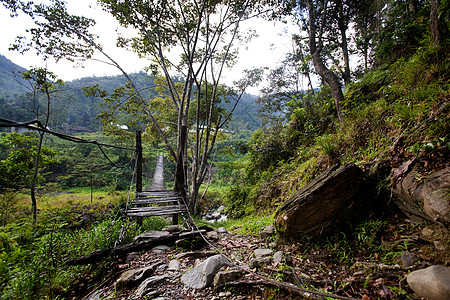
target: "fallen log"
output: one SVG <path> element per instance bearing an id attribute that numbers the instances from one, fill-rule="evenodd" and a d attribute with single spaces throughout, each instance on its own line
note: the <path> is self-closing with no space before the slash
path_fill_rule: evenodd
<path id="1" fill-rule="evenodd" d="M 73 259 L 66 260 L 66 264 L 70 266 L 79 265 L 91 264 L 92 263 L 99 262 L 99 260 L 106 258 L 110 256 L 120 256 L 132 252 L 146 251 L 156 246 L 164 244 L 174 244 L 177 240 L 184 239 L 193 239 L 199 237 L 205 233 L 214 229 L 206 226 L 202 226 L 196 231 L 187 231 L 175 233 L 169 235 L 154 237 L 150 239 L 133 243 L 121 245 L 116 247 L 103 250 L 97 250 L 85 256 Z"/>

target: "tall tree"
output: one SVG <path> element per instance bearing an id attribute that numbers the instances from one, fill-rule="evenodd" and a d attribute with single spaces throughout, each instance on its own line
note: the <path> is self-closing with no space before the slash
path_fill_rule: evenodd
<path id="1" fill-rule="evenodd" d="M 95 39 L 88 29 L 95 21 L 81 17 L 69 15 L 62 0 L 53 0 L 51 5 L 33 5 L 19 1 L 2 0 L 3 4 L 14 13 L 21 9 L 35 18 L 38 27 L 29 31 L 32 38 L 19 44 L 14 48 L 22 51 L 33 47 L 43 54 L 61 58 L 73 59 L 81 55 L 85 58 L 91 58 L 95 49 L 104 55 L 110 64 L 118 68 L 128 80 L 126 87 L 115 92 L 110 100 L 135 102 L 136 109 L 144 112 L 152 127 L 160 136 L 177 165 L 176 189 L 183 194 L 187 194 L 187 170 L 190 166 L 191 181 L 189 205 L 191 209 L 195 207 L 199 188 L 207 172 L 208 160 L 220 130 L 229 121 L 231 114 L 224 114 L 219 105 L 220 99 L 228 93 L 219 85 L 225 67 L 229 66 L 235 58 L 237 49 L 233 46 L 240 39 L 247 39 L 250 35 L 240 35 L 239 25 L 244 20 L 263 13 L 264 9 L 261 1 L 253 0 L 218 1 L 198 0 L 179 1 L 175 0 L 154 1 L 136 0 L 99 0 L 103 7 L 117 19 L 122 26 L 134 29 L 137 34 L 134 38 L 119 37 L 118 44 L 136 51 L 142 58 L 147 58 L 146 66 L 160 75 L 160 80 L 157 84 L 161 92 L 160 96 L 147 100 L 124 70 Z M 152 110 L 153 103 L 158 101 L 170 106 L 175 115 L 176 133 L 175 144 L 172 139 L 166 123 L 161 123 L 159 111 Z M 241 81 L 235 102 L 237 104 L 245 88 L 251 81 Z M 170 59 L 169 50 L 181 51 L 181 57 L 177 60 Z M 191 161 L 187 159 L 187 146 L 191 148 Z M 174 80 L 174 73 L 180 74 L 181 80 Z"/>
<path id="2" fill-rule="evenodd" d="M 306 0 L 305 3 L 307 20 L 306 21 L 308 33 L 309 34 L 308 41 L 309 49 L 313 64 L 316 71 L 320 76 L 330 87 L 336 107 L 337 115 L 340 121 L 342 118 L 341 105 L 344 100 L 341 84 L 337 75 L 326 66 L 323 51 L 326 26 L 328 26 L 330 21 L 328 13 L 330 1 L 318 1 Z"/>

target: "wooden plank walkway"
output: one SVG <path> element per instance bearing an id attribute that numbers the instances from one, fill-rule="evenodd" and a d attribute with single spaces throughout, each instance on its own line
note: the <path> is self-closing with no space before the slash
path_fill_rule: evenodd
<path id="1" fill-rule="evenodd" d="M 163 155 L 160 155 L 158 159 L 152 184 L 149 188 L 141 192 L 136 192 L 136 196 L 131 205 L 127 210 L 127 216 L 132 217 L 145 217 L 167 215 L 185 214 L 188 210 L 181 198 L 174 190 L 167 190 L 164 184 L 163 173 Z"/>

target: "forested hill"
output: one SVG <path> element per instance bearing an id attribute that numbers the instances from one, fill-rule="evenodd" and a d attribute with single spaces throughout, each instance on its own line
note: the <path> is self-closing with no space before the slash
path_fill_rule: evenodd
<path id="1" fill-rule="evenodd" d="M 27 71 L 26 69 L 15 64 L 4 56 L 0 54 L 0 96 L 7 95 L 7 94 L 12 95 L 20 94 L 26 92 L 27 92 L 26 81 L 21 78 L 21 72 Z"/>
<path id="2" fill-rule="evenodd" d="M 121 75 L 116 76 L 86 77 L 67 82 L 52 94 L 52 104 L 53 108 L 50 124 L 51 128 L 69 132 L 84 131 L 101 131 L 101 124 L 97 117 L 102 110 L 100 105 L 101 97 L 86 97 L 83 92 L 83 87 L 97 85 L 109 93 L 126 83 L 125 77 Z M 0 56 L 0 117 L 21 121 L 28 121 L 36 118 L 32 111 L 33 103 L 31 96 L 27 95 L 29 83 L 21 79 L 21 73 L 27 70 L 10 61 L 5 56 Z M 232 121 L 229 125 L 229 130 L 236 131 L 248 130 L 254 131 L 262 124 L 257 116 L 257 106 L 255 102 L 256 97 L 249 94 L 244 94 L 239 105 L 235 109 Z M 142 72 L 130 74 L 131 78 L 138 89 L 142 89 L 154 85 L 154 76 Z M 149 89 L 144 95 L 148 97 L 152 97 L 153 90 Z M 233 102 L 224 105 L 227 109 L 231 109 Z M 126 118 L 122 121 L 126 123 Z"/>

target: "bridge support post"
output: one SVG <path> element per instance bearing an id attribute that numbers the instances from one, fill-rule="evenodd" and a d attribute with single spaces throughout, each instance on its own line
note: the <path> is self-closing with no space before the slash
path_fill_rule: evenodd
<path id="1" fill-rule="evenodd" d="M 143 164 L 142 135 L 142 131 L 138 130 L 135 135 L 136 143 L 136 174 L 136 193 L 142 192 L 142 178 Z M 136 221 L 141 227 L 143 223 L 143 221 L 142 217 L 138 217 L 137 216 Z"/>

